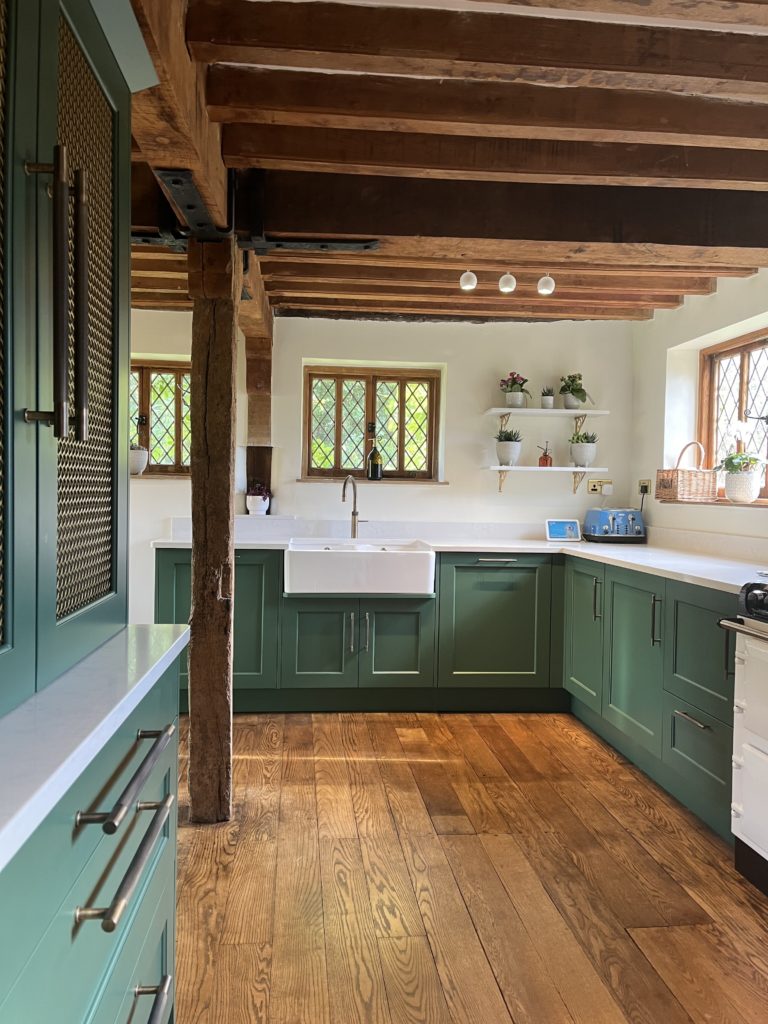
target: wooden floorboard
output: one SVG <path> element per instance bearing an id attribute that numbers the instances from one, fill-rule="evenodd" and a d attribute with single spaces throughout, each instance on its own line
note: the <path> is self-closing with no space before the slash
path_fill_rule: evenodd
<path id="1" fill-rule="evenodd" d="M 734 871 L 729 846 L 570 715 L 458 715 L 383 714 L 236 715 L 232 822 L 210 827 L 187 825 L 187 721 L 181 727 L 178 887 L 177 1013 L 178 1024 L 593 1024 L 762 1024 L 768 1020 L 768 901 Z"/>

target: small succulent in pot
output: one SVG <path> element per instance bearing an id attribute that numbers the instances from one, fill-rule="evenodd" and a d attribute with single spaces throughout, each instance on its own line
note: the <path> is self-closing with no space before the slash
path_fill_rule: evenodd
<path id="1" fill-rule="evenodd" d="M 129 460 L 129 471 L 131 476 L 140 476 L 145 470 L 148 464 L 149 454 L 148 449 L 140 445 L 131 443 L 130 447 Z"/>
<path id="2" fill-rule="evenodd" d="M 752 503 L 758 498 L 765 481 L 765 468 L 767 464 L 763 458 L 755 454 L 744 452 L 734 452 L 725 456 L 721 463 L 714 467 L 715 472 L 725 471 L 725 494 L 729 501 L 736 503 Z"/>
<path id="3" fill-rule="evenodd" d="M 515 430 L 510 430 L 502 429 L 495 435 L 497 459 L 500 466 L 515 466 L 520 458 L 522 437 L 519 431 Z"/>
<path id="4" fill-rule="evenodd" d="M 532 396 L 525 386 L 529 382 L 527 378 L 515 371 L 510 371 L 507 377 L 500 380 L 499 384 L 501 391 L 505 393 L 507 406 L 518 408 L 523 408 L 525 405 L 525 396 L 530 397 Z"/>
<path id="5" fill-rule="evenodd" d="M 554 387 L 546 386 L 541 389 L 541 409 L 550 409 L 554 407 Z"/>
<path id="6" fill-rule="evenodd" d="M 246 496 L 246 507 L 249 514 L 266 515 L 272 498 L 272 494 L 268 487 L 261 481 L 254 481 L 248 485 Z"/>
<path id="7" fill-rule="evenodd" d="M 573 373 L 561 377 L 561 386 L 559 392 L 564 398 L 564 408 L 578 408 L 587 400 L 594 405 L 593 399 L 586 391 L 583 384 L 583 375 L 580 373 Z"/>
<path id="8" fill-rule="evenodd" d="M 571 460 L 578 467 L 585 468 L 593 464 L 596 458 L 598 437 L 596 433 L 590 432 L 574 432 L 569 440 Z"/>

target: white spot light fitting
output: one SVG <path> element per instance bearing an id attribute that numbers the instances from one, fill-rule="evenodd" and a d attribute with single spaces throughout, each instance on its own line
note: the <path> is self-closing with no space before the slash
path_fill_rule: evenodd
<path id="1" fill-rule="evenodd" d="M 507 294 L 514 292 L 517 286 L 517 281 L 514 275 L 508 272 L 499 278 L 499 289 L 502 293 Z"/>
<path id="2" fill-rule="evenodd" d="M 467 291 L 473 291 L 477 286 L 478 280 L 476 275 L 472 271 L 468 270 L 461 276 L 459 283 L 462 290 Z"/>
<path id="3" fill-rule="evenodd" d="M 556 287 L 556 281 L 548 274 L 539 279 L 537 286 L 538 293 L 543 296 L 548 296 L 554 294 Z"/>

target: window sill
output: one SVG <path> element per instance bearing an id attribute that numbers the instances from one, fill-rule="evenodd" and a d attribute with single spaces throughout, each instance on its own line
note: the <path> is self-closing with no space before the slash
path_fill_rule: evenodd
<path id="1" fill-rule="evenodd" d="M 757 507 L 768 508 L 768 498 L 762 498 L 750 503 L 745 503 L 733 502 L 725 498 L 718 498 L 717 500 L 709 501 L 702 501 L 660 500 L 659 504 L 666 505 L 717 507 L 744 508 L 753 508 Z"/>
<path id="2" fill-rule="evenodd" d="M 357 485 L 377 485 L 400 485 L 423 486 L 448 486 L 450 482 L 442 480 L 387 478 L 377 481 L 373 481 L 360 477 L 353 477 Z M 330 477 L 311 476 L 296 478 L 296 483 L 323 484 L 342 484 L 346 478 L 344 476 Z"/>
<path id="3" fill-rule="evenodd" d="M 160 481 L 167 480 L 185 480 L 189 481 L 191 478 L 191 474 L 187 472 L 146 473 L 146 471 L 139 475 L 130 475 L 131 481 L 138 480 Z"/>

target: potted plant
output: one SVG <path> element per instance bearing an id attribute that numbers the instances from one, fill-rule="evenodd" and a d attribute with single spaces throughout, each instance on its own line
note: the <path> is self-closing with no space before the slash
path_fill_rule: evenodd
<path id="1" fill-rule="evenodd" d="M 495 435 L 498 464 L 502 466 L 512 466 L 516 465 L 519 459 L 521 451 L 521 444 L 522 438 L 520 432 L 516 430 L 502 430 Z"/>
<path id="2" fill-rule="evenodd" d="M 249 514 L 262 515 L 266 515 L 269 508 L 270 502 L 272 495 L 269 489 L 260 480 L 248 485 L 246 496 L 246 507 Z"/>
<path id="3" fill-rule="evenodd" d="M 525 396 L 531 397 L 530 393 L 525 386 L 529 380 L 515 371 L 510 371 L 507 378 L 500 380 L 500 388 L 505 394 L 507 406 L 515 408 L 525 408 Z"/>
<path id="4" fill-rule="evenodd" d="M 577 409 L 588 399 L 594 406 L 594 401 L 584 388 L 583 381 L 583 377 L 581 373 L 575 373 L 560 377 L 561 385 L 559 393 L 563 396 L 564 408 L 571 409 Z"/>
<path id="5" fill-rule="evenodd" d="M 131 476 L 140 476 L 145 470 L 148 463 L 149 453 L 147 448 L 131 443 L 129 457 L 129 470 Z"/>
<path id="6" fill-rule="evenodd" d="M 541 409 L 550 409 L 554 408 L 554 388 L 546 386 L 541 389 Z"/>
<path id="7" fill-rule="evenodd" d="M 596 458 L 598 437 L 595 433 L 589 432 L 576 432 L 569 438 L 570 450 L 570 457 L 575 466 L 582 468 L 586 468 L 593 464 Z"/>
<path id="8" fill-rule="evenodd" d="M 729 501 L 736 503 L 752 503 L 758 498 L 765 479 L 765 470 L 766 462 L 759 456 L 744 452 L 735 452 L 727 455 L 720 464 L 715 467 L 715 471 L 725 471 L 725 494 Z"/>

